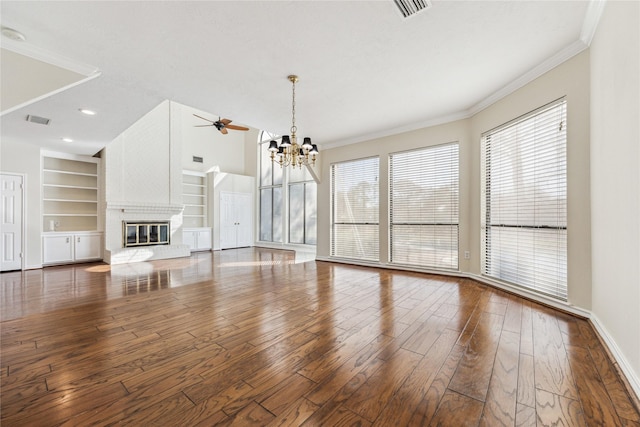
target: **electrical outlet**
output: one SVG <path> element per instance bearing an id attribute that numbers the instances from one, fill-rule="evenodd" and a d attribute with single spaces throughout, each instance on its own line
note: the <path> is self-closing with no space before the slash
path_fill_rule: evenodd
<path id="1" fill-rule="evenodd" d="M 468 260 L 469 258 L 470 260 L 470 252 L 468 251 L 464 251 L 464 258 Z"/>

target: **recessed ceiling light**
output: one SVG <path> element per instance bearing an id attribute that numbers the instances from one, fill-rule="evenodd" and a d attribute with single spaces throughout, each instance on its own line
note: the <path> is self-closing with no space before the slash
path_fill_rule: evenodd
<path id="1" fill-rule="evenodd" d="M 10 39 L 21 42 L 26 40 L 25 36 L 23 34 L 16 30 L 9 28 L 5 27 L 2 27 L 1 31 L 2 35 Z"/>
<path id="2" fill-rule="evenodd" d="M 69 142 L 67 143 L 73 142 L 73 139 L 65 137 L 61 139 L 65 142 Z"/>
<path id="3" fill-rule="evenodd" d="M 86 115 L 90 115 L 91 116 L 96 115 L 96 112 L 92 110 L 81 108 L 80 107 L 79 111 L 84 114 Z"/>

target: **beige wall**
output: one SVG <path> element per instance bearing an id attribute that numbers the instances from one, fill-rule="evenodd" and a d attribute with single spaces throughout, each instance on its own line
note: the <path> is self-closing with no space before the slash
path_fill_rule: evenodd
<path id="1" fill-rule="evenodd" d="M 622 364 L 635 388 L 640 394 L 640 141 L 640 3 L 608 1 L 591 47 L 591 129 L 592 133 L 591 146 L 592 167 L 591 180 L 591 201 L 593 248 L 592 260 L 593 280 L 593 314 L 596 321 L 614 341 L 614 347 L 627 362 Z"/>
<path id="2" fill-rule="evenodd" d="M 568 303 L 587 310 L 591 309 L 591 246 L 589 173 L 590 167 L 589 136 L 589 102 L 589 51 L 577 55 L 513 93 L 480 112 L 471 118 L 471 129 L 473 144 L 471 181 L 480 183 L 480 135 L 493 128 L 559 98 L 566 96 L 567 104 L 567 161 L 568 267 Z M 481 241 L 480 224 L 480 200 L 479 185 L 472 185 L 470 235 L 472 251 L 471 273 L 479 273 Z"/>
<path id="3" fill-rule="evenodd" d="M 26 209 L 25 216 L 26 228 L 25 247 L 26 258 L 25 265 L 27 269 L 41 267 L 42 260 L 41 255 L 41 171 L 40 148 L 35 145 L 19 141 L 3 139 L 0 144 L 0 171 L 8 173 L 24 174 L 26 183 L 24 195 L 25 194 Z"/>
<path id="4" fill-rule="evenodd" d="M 332 163 L 372 156 L 380 156 L 380 254 L 381 264 L 385 264 L 388 259 L 388 199 L 388 157 L 389 153 L 456 141 L 460 143 L 460 206 L 459 265 L 460 271 L 480 275 L 481 232 L 480 227 L 480 139 L 482 133 L 563 96 L 567 96 L 568 108 L 568 271 L 569 303 L 585 310 L 591 309 L 591 278 L 590 263 L 591 259 L 589 177 L 589 52 L 583 52 L 470 118 L 410 132 L 323 151 L 322 181 L 318 188 L 318 237 L 317 254 L 319 258 L 329 257 L 330 231 L 330 168 Z M 465 260 L 463 253 L 470 250 L 471 260 Z"/>

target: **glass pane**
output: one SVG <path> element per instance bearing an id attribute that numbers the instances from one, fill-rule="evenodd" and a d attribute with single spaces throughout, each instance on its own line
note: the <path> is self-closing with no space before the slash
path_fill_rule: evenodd
<path id="1" fill-rule="evenodd" d="M 135 226 L 127 226 L 127 245 L 133 245 L 137 243 L 137 232 L 136 234 L 137 227 Z"/>
<path id="2" fill-rule="evenodd" d="M 273 215 L 272 232 L 273 242 L 282 242 L 283 240 L 282 232 L 283 216 L 283 204 L 282 187 L 273 188 Z"/>
<path id="3" fill-rule="evenodd" d="M 141 243 L 147 243 L 148 241 L 148 226 L 146 225 L 139 225 L 138 228 L 138 242 Z"/>
<path id="4" fill-rule="evenodd" d="M 289 239 L 290 243 L 296 243 L 301 244 L 305 243 L 304 240 L 305 205 L 304 195 L 305 191 L 305 183 L 293 184 L 289 186 Z"/>
<path id="5" fill-rule="evenodd" d="M 268 149 L 268 144 L 260 144 L 259 147 L 260 169 L 260 186 L 267 186 L 272 185 L 272 162 L 269 155 Z"/>
<path id="6" fill-rule="evenodd" d="M 158 226 L 156 225 L 150 225 L 149 228 L 149 242 L 153 243 L 157 243 L 159 241 L 158 239 L 159 235 L 158 230 Z"/>
<path id="7" fill-rule="evenodd" d="M 305 243 L 307 244 L 316 245 L 317 223 L 317 184 L 314 182 L 305 184 Z"/>
<path id="8" fill-rule="evenodd" d="M 161 225 L 160 228 L 160 242 L 163 242 L 168 243 L 169 239 L 168 238 L 168 226 L 166 225 Z"/>
<path id="9" fill-rule="evenodd" d="M 272 189 L 261 189 L 260 192 L 260 241 L 272 241 Z"/>

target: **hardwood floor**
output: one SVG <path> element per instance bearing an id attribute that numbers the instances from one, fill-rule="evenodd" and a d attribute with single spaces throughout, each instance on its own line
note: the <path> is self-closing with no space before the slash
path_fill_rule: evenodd
<path id="1" fill-rule="evenodd" d="M 5 426 L 102 425 L 211 425 L 406 426 L 435 425 L 532 426 L 536 425 L 593 426 L 640 426 L 640 412 L 588 322 L 469 280 L 320 262 L 294 263 L 293 252 L 250 248 L 230 251 L 198 253 L 189 258 L 116 266 L 89 264 L 1 274 L 1 424 Z"/>

